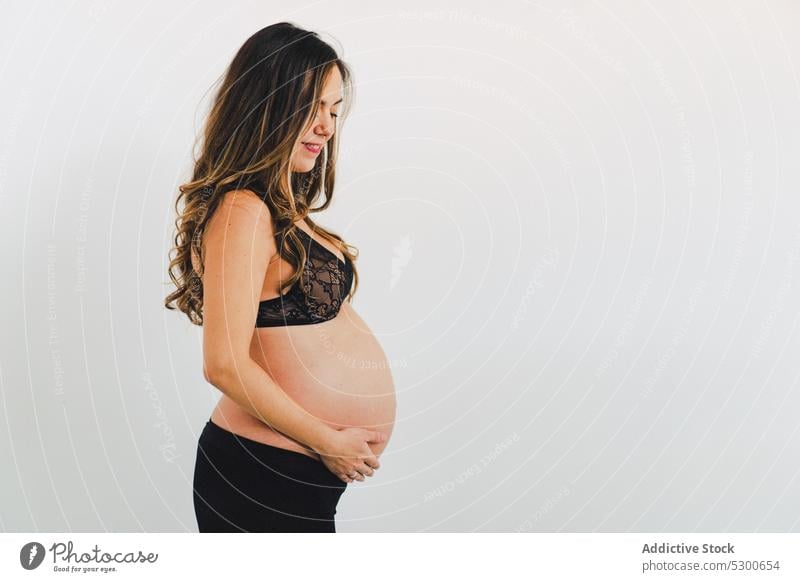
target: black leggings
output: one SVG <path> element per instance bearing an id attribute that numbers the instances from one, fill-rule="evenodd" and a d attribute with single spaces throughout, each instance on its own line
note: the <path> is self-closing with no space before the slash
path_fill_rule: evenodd
<path id="1" fill-rule="evenodd" d="M 265 444 L 242 437 L 222 428 L 209 420 L 199 438 L 194 474 L 193 493 L 195 513 L 200 532 L 335 532 L 334 514 L 339 500 L 347 486 L 320 461 L 301 453 Z"/>

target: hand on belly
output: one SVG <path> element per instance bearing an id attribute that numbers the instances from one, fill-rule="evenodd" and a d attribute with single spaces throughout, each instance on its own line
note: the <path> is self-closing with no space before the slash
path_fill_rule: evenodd
<path id="1" fill-rule="evenodd" d="M 379 443 L 370 443 L 373 452 L 378 455 L 384 450 L 393 431 L 396 412 L 396 399 L 393 387 L 387 391 L 385 385 L 373 391 L 362 386 L 350 387 L 349 392 L 342 388 L 333 388 L 316 385 L 306 385 L 301 388 L 285 390 L 301 406 L 334 429 L 359 428 L 377 431 L 386 436 L 386 441 Z"/>
<path id="2" fill-rule="evenodd" d="M 374 454 L 380 454 L 386 447 L 395 422 L 396 404 L 395 388 L 389 366 L 380 344 L 351 307 L 347 303 L 335 319 L 321 324 L 280 328 L 257 328 L 251 350 L 252 357 L 265 369 L 291 398 L 310 413 L 333 428 L 338 429 L 354 427 L 378 431 L 386 435 L 386 442 L 369 444 Z"/>

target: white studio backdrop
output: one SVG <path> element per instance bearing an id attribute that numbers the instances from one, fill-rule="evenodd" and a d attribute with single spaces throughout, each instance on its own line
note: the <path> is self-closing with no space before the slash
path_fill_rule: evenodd
<path id="1" fill-rule="evenodd" d="M 800 98 L 798 4 L 790 1 L 566 2 L 234 2 L 112 3 L 11 2 L 0 22 L 0 194 L 2 198 L 3 328 L 0 361 L 0 530 L 7 531 L 196 532 L 191 492 L 196 439 L 220 394 L 202 378 L 201 329 L 164 307 L 177 185 L 189 178 L 192 145 L 208 106 L 212 87 L 244 40 L 261 27 L 284 19 L 321 33 L 353 68 L 357 85 L 354 111 L 343 128 L 335 204 L 317 219 L 360 249 L 361 286 L 354 305 L 386 348 L 398 390 L 398 423 L 377 476 L 349 487 L 337 510 L 338 531 L 800 531 L 798 274 L 800 250 Z"/>

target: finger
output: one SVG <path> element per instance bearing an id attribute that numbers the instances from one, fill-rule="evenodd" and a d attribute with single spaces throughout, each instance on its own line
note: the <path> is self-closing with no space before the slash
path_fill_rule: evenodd
<path id="1" fill-rule="evenodd" d="M 361 481 L 365 481 L 365 476 L 361 473 L 359 469 L 354 469 L 354 473 L 355 474 L 351 473 L 351 476 L 355 475 L 354 476 L 355 480 Z"/>
<path id="2" fill-rule="evenodd" d="M 370 431 L 370 436 L 369 434 L 368 442 L 372 442 L 379 443 L 385 442 L 386 438 L 386 434 L 376 431 Z"/>
<path id="3" fill-rule="evenodd" d="M 365 463 L 362 467 L 358 469 L 362 474 L 368 477 L 373 475 L 374 474 L 374 470 Z"/>
<path id="4" fill-rule="evenodd" d="M 380 464 L 377 458 L 378 457 L 371 456 L 373 457 L 367 457 L 363 459 L 363 462 L 370 467 L 376 471 L 379 467 L 380 469 Z"/>

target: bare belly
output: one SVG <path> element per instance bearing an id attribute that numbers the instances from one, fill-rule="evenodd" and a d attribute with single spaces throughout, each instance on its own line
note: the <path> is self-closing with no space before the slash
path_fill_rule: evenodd
<path id="1" fill-rule="evenodd" d="M 395 389 L 389 364 L 377 339 L 349 303 L 345 302 L 334 319 L 318 324 L 278 327 L 256 328 L 251 345 L 251 356 L 296 403 L 333 428 L 358 427 L 380 431 L 387 435 L 386 443 L 369 443 L 375 455 L 380 455 L 385 448 L 394 426 L 396 409 Z M 318 460 L 320 456 L 295 440 L 275 430 L 248 412 L 226 396 L 222 396 L 211 417 L 216 424 L 243 437 L 274 446 L 300 452 Z"/>

